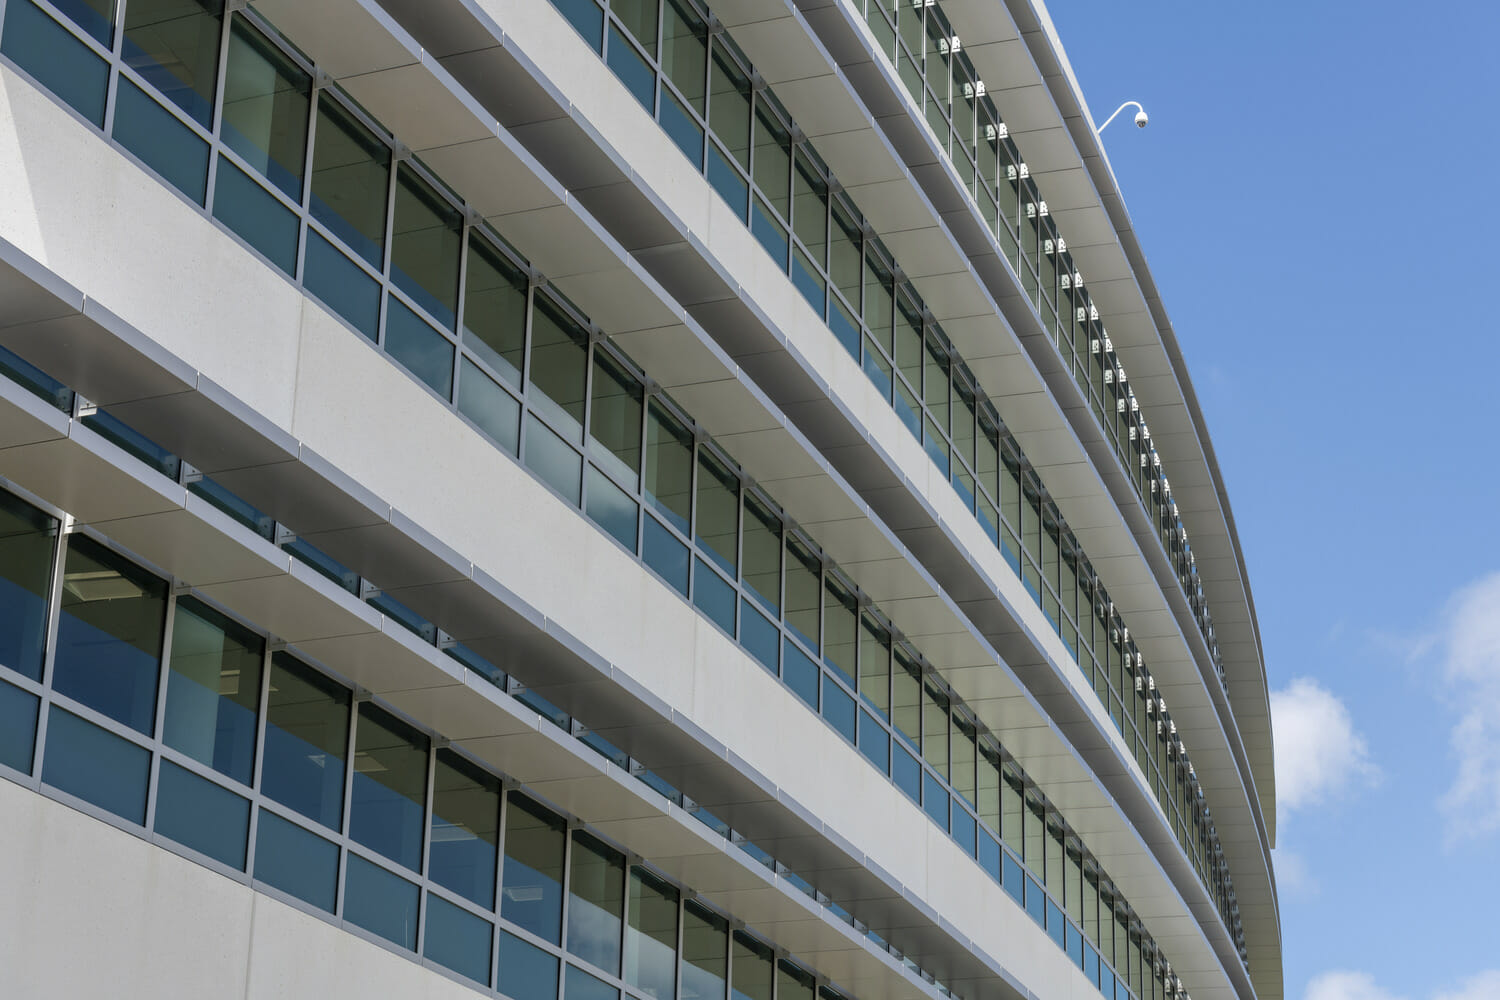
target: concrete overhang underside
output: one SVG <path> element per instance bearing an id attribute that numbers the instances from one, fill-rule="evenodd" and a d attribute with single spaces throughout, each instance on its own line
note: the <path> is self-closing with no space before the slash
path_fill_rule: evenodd
<path id="1" fill-rule="evenodd" d="M 702 247 L 665 218 L 666 210 L 638 185 L 633 171 L 545 80 L 541 79 L 478 6 L 455 4 L 454 17 L 468 20 L 469 27 L 456 27 L 424 4 L 421 29 L 428 48 L 421 55 L 449 68 L 481 106 L 500 115 L 500 119 L 626 247 L 637 255 L 695 316 L 704 316 L 736 362 L 755 375 L 759 385 L 771 387 L 776 401 L 828 455 L 868 450 L 872 442 L 856 440 L 859 431 L 839 423 L 844 414 L 830 414 L 825 388 L 817 377 L 788 364 L 783 343 L 764 343 L 767 332 L 754 316 L 744 316 L 734 283 L 697 259 Z M 1092 461 L 1041 385 L 1039 374 L 1018 347 L 1004 355 L 1003 369 L 1028 371 L 1034 391 L 1002 400 L 1030 453 L 1044 456 L 1038 467 L 1055 481 L 1080 483 L 1074 490 L 1060 490 L 1059 503 L 1090 551 L 1109 554 L 1097 561 L 1132 620 L 1177 718 L 1216 718 L 1195 661 L 1138 549 L 1092 470 Z M 867 554 L 855 549 L 853 558 L 843 557 L 837 540 L 848 526 L 830 527 L 835 518 L 804 517 L 794 496 L 811 478 L 801 475 L 786 477 L 780 453 L 765 482 L 794 515 L 828 545 L 831 554 L 860 578 Z M 879 151 L 892 172 L 878 193 L 872 186 L 859 195 L 882 205 L 887 195 L 921 206 L 927 204 L 888 145 L 867 121 L 860 159 L 877 162 L 871 151 Z M 1195 760 L 1205 786 L 1231 788 L 1242 795 L 1237 766 L 1227 751 L 1217 760 L 1211 748 L 1229 743 L 1226 736 L 1212 726 L 1186 735 L 1196 749 Z M 343 82 L 382 116 L 381 86 L 368 79 L 387 71 L 354 66 L 358 73 Z M 712 393 L 674 388 L 672 392 L 714 428 Z M 884 588 L 871 573 L 871 593 L 890 603 L 898 623 L 904 627 L 902 605 L 918 606 L 898 587 Z M 616 338 L 655 374 L 648 341 L 660 339 L 656 330 L 643 330 L 650 335 L 632 339 L 629 333 Z M 1226 850 L 1264 859 L 1264 846 L 1254 834 L 1244 844 L 1225 836 Z M 292 30 L 293 37 L 316 34 L 322 14 L 310 14 Z M 910 484 L 879 483 L 887 496 L 901 496 L 909 509 Z M 1253 831 L 1253 814 L 1246 804 L 1242 823 L 1231 813 L 1224 826 Z M 861 495 L 873 496 L 871 484 L 840 462 L 840 471 L 861 486 Z M 878 509 L 889 524 L 909 523 L 908 510 Z M 498 43 L 488 48 L 475 48 L 479 31 L 490 31 Z M 1243 897 L 1258 879 L 1253 875 L 1236 877 Z M 989 315 L 990 344 L 1003 324 L 993 310 Z M 850 107 L 858 108 L 847 85 L 833 75 Z M 276 12 L 274 19 L 286 26 L 288 18 L 275 4 L 258 4 Z M 731 449 L 744 448 L 733 432 L 721 435 Z M 933 635 L 931 625 L 921 624 L 908 632 L 915 636 Z M 944 323 L 951 328 L 965 317 L 944 313 Z M 1015 653 L 1018 667 L 1027 655 L 1024 642 Z M 743 454 L 748 469 L 758 472 L 753 455 Z M 1031 406 L 1017 417 L 1016 398 Z M 996 642 L 996 648 L 1011 657 L 1010 644 Z M 663 357 L 667 372 L 680 357 Z M 586 297 L 567 286 L 573 297 L 586 305 Z M 938 302 L 963 299 L 961 291 Z M 965 594 L 963 587 L 948 587 L 950 593 Z M 914 551 L 923 552 L 921 543 L 909 542 Z M 1085 488 L 1090 476 L 1096 480 L 1094 489 Z M 504 228 L 507 215 L 495 220 Z M 897 531 L 905 541 L 914 535 Z M 972 274 L 961 279 L 973 286 Z M 793 37 L 807 38 L 801 28 Z M 1222 792 L 1214 801 L 1228 801 Z M 1129 604 L 1141 602 L 1133 613 Z M 1268 872 L 1259 880 L 1269 884 Z"/>
<path id="2" fill-rule="evenodd" d="M 326 549 L 461 640 L 561 704 L 763 847 L 967 997 L 1012 999 L 1025 994 L 1004 967 L 835 831 L 695 725 L 473 565 L 176 358 L 29 259 L 0 246 L 0 342 L 129 421 Z M 869 949 L 849 928 L 659 797 L 478 677 L 214 507 L 12 381 L 0 379 L 0 474 L 173 578 L 250 621 L 506 773 L 777 940 L 797 942 L 797 953 L 866 997 L 919 997 L 933 994 L 886 954 Z M 1220 967 L 1198 924 L 1102 788 L 1081 772 L 1064 789 L 1084 834 L 1188 977 L 1207 984 Z M 1226 983 L 1200 990 L 1202 997 L 1235 995 Z M 1054 731 L 1056 762 L 1066 758 L 1068 747 Z"/>

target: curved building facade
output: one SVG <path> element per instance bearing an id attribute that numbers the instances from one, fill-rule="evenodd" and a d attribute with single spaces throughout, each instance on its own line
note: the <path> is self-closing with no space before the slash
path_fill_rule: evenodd
<path id="1" fill-rule="evenodd" d="M 504 996 L 516 1000 L 1281 999 L 1270 709 L 1253 600 L 1217 461 L 1171 327 L 1056 32 L 1032 0 L 139 0 L 0 0 L 0 797 L 7 996 Z"/>

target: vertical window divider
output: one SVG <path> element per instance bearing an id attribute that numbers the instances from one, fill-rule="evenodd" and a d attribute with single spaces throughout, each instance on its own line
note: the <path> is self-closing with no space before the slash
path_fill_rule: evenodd
<path id="1" fill-rule="evenodd" d="M 347 881 L 347 866 L 349 850 L 354 773 L 353 769 L 356 751 L 359 719 L 358 708 L 365 693 L 357 687 L 352 690 L 347 709 L 349 721 L 343 764 L 343 781 L 341 818 L 335 841 L 339 849 L 335 898 L 336 916 L 344 918 L 344 900 Z"/>
<path id="2" fill-rule="evenodd" d="M 418 873 L 419 897 L 418 924 L 415 935 L 415 953 L 420 960 L 424 958 L 426 951 L 425 935 L 427 930 L 431 892 L 430 866 L 431 832 L 434 815 L 435 795 L 435 760 L 439 745 L 446 745 L 446 740 L 433 733 L 429 734 L 426 767 L 426 780 L 421 832 L 422 844 Z"/>

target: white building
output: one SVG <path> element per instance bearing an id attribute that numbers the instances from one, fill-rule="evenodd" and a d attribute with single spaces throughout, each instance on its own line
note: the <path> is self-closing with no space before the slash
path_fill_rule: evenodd
<path id="1" fill-rule="evenodd" d="M 0 778 L 0 977 L 5 997 L 444 997 L 858 1000 L 917 997 L 1281 1000 L 1270 720 L 1255 612 L 1224 487 L 1177 343 L 1058 38 L 1033 0 L 401 0 L 0 0 Z"/>

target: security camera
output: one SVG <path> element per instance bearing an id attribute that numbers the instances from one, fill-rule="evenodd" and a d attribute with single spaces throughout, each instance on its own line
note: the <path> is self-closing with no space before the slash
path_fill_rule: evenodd
<path id="1" fill-rule="evenodd" d="M 1144 110 L 1140 110 L 1134 117 L 1134 121 L 1137 127 L 1144 128 L 1147 126 L 1149 120 L 1148 116 Z"/>

